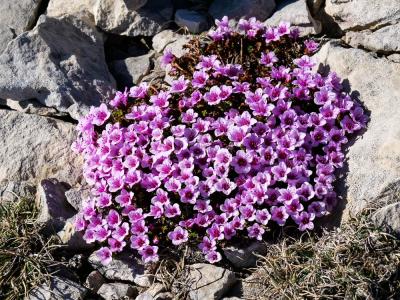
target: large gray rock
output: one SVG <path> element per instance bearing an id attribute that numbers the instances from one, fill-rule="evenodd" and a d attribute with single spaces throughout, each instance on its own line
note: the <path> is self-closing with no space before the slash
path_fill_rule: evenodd
<path id="1" fill-rule="evenodd" d="M 398 23 L 393 25 L 389 25 L 379 29 L 375 31 L 368 30 L 360 31 L 352 32 L 354 31 L 347 32 L 344 38 L 345 42 L 352 46 L 352 47 L 368 49 L 369 50 L 380 53 L 389 54 L 396 52 L 400 52 L 400 19 Z"/>
<path id="2" fill-rule="evenodd" d="M 66 201 L 65 193 L 69 187 L 55 179 L 44 179 L 39 183 L 37 190 L 37 204 L 39 211 L 37 222 L 44 224 L 47 232 L 56 232 L 63 228 L 67 219 L 72 217 L 78 212 Z"/>
<path id="3" fill-rule="evenodd" d="M 355 31 L 371 28 L 381 27 L 383 25 L 400 19 L 400 4 L 398 0 L 355 0 L 351 1 L 347 0 L 325 0 L 325 12 L 330 17 L 338 24 L 341 30 L 346 31 L 354 30 Z"/>
<path id="4" fill-rule="evenodd" d="M 82 21 L 69 16 L 58 19 L 41 16 L 36 27 L 31 31 L 22 34 L 10 43 L 0 57 L 0 98 L 18 100 L 25 100 L 34 99 L 44 105 L 70 114 L 73 118 L 77 118 L 86 112 L 91 105 L 97 105 L 109 98 L 115 85 L 114 80 L 108 71 L 105 61 L 102 36 L 94 29 Z"/>
<path id="5" fill-rule="evenodd" d="M 372 219 L 377 226 L 383 227 L 388 229 L 393 232 L 397 235 L 400 236 L 400 202 L 397 202 L 384 207 L 380 209 L 373 214 Z M 400 188 L 398 192 L 399 194 L 400 192 Z M 400 200 L 400 198 L 397 199 Z"/>
<path id="6" fill-rule="evenodd" d="M 154 51 L 144 55 L 136 57 L 130 57 L 126 59 L 113 61 L 110 64 L 110 70 L 116 80 L 121 87 L 131 87 L 137 84 L 141 81 L 143 77 L 149 74 L 151 67 L 151 60 L 154 55 Z"/>
<path id="7" fill-rule="evenodd" d="M 216 19 L 220 19 L 225 16 L 227 16 L 230 18 L 238 19 L 242 17 L 248 18 L 252 17 L 256 17 L 258 20 L 263 21 L 267 19 L 272 14 L 274 10 L 276 5 L 274 0 L 214 0 L 209 9 L 209 13 Z"/>
<path id="8" fill-rule="evenodd" d="M 12 1 L 4 0 L 0 2 L 0 11 L 2 12 L 0 20 L 0 53 L 4 50 L 8 43 L 10 41 L 17 35 L 32 28 L 37 18 L 38 10 L 42 0 L 18 0 Z"/>
<path id="9" fill-rule="evenodd" d="M 175 23 L 179 26 L 183 28 L 186 28 L 189 32 L 194 33 L 200 33 L 209 29 L 208 19 L 207 16 L 199 12 L 191 10 L 185 9 L 180 9 L 176 11 L 175 16 Z"/>
<path id="10" fill-rule="evenodd" d="M 103 299 L 108 300 L 130 299 L 134 299 L 133 298 L 137 293 L 136 289 L 132 286 L 128 284 L 122 283 L 104 283 L 97 292 Z"/>
<path id="11" fill-rule="evenodd" d="M 365 107 L 370 113 L 370 119 L 366 131 L 351 142 L 346 154 L 347 164 L 344 168 L 345 175 L 342 180 L 340 188 L 343 196 L 348 203 L 344 216 L 351 214 L 355 214 L 361 210 L 365 204 L 380 198 L 393 196 L 394 191 L 400 183 L 400 128 L 399 124 L 400 106 L 400 64 L 394 63 L 384 58 L 376 58 L 371 54 L 361 50 L 344 48 L 334 42 L 329 42 L 321 48 L 315 57 L 320 66 L 327 65 L 330 70 L 335 72 L 343 79 L 347 79 L 344 83 L 352 92 L 353 97 L 359 98 Z"/>
<path id="12" fill-rule="evenodd" d="M 301 35 L 315 34 L 314 26 L 310 20 L 306 0 L 285 0 L 278 5 L 274 14 L 263 23 L 271 26 L 277 26 L 281 21 L 285 21 L 290 22 L 291 25 L 299 28 Z"/>
<path id="13" fill-rule="evenodd" d="M 50 0 L 50 1 L 47 7 L 47 15 L 51 17 L 60 17 L 66 15 L 72 15 L 84 20 L 90 24 L 94 24 L 94 15 L 93 11 L 97 0 L 76 0 L 72 1 L 58 0 Z"/>
<path id="14" fill-rule="evenodd" d="M 73 186 L 77 184 L 82 178 L 81 163 L 81 158 L 73 153 L 70 147 L 72 143 L 76 138 L 75 125 L 50 118 L 27 114 L 6 110 L 0 110 L 0 138 L 1 142 L 0 153 L 0 186 L 4 186 L 9 182 L 23 182 L 33 184 L 37 184 L 41 179 L 52 178 L 56 178 Z"/>
<path id="15" fill-rule="evenodd" d="M 132 282 L 139 286 L 144 287 L 150 287 L 154 279 L 153 275 L 147 273 L 145 267 L 141 261 L 131 253 L 124 252 L 114 257 L 113 258 L 112 262 L 106 266 L 102 265 L 95 252 L 89 258 L 89 263 L 96 269 L 106 278 L 110 280 Z"/>
<path id="16" fill-rule="evenodd" d="M 200 263 L 189 266 L 190 270 L 188 277 L 188 282 L 190 285 L 189 297 L 191 300 L 220 299 L 232 286 L 236 281 L 235 275 L 233 272 L 226 269 L 209 264 L 204 264 Z"/>
<path id="17" fill-rule="evenodd" d="M 35 288 L 30 292 L 28 299 L 31 300 L 84 300 L 88 290 L 77 283 L 71 280 L 66 278 L 56 277 L 52 277 L 50 281 L 50 286 L 45 284 Z"/>
<path id="18" fill-rule="evenodd" d="M 172 17 L 173 12 L 173 8 L 171 0 L 154 0 L 150 1 L 144 0 L 98 0 L 94 10 L 95 18 L 95 22 L 98 27 L 108 32 L 121 35 L 134 36 L 151 36 L 159 32 L 165 27 Z"/>

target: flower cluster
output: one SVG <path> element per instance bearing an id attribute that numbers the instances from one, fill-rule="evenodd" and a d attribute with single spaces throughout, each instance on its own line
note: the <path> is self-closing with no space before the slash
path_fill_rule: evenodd
<path id="1" fill-rule="evenodd" d="M 96 252 L 104 264 L 110 263 L 113 254 L 128 248 L 137 250 L 145 263 L 158 261 L 159 247 L 170 244 L 177 246 L 194 241 L 210 263 L 221 261 L 220 245 L 241 237 L 260 240 L 269 228 L 289 223 L 296 224 L 301 231 L 314 228 L 313 219 L 326 215 L 334 207 L 337 198 L 333 188 L 335 169 L 342 167 L 344 158 L 343 147 L 348 141 L 348 135 L 364 127 L 367 120 L 362 108 L 343 92 L 339 77 L 334 72 L 324 76 L 313 71 L 314 62 L 310 56 L 319 46 L 313 41 L 300 39 L 297 30 L 285 22 L 276 27 L 267 27 L 253 18 L 240 21 L 235 28 L 225 16 L 209 34 L 211 41 L 193 41 L 186 56 L 177 59 L 168 49 L 162 58 L 162 63 L 175 79 L 167 90 L 144 83 L 117 94 L 108 107 L 104 104 L 91 110 L 89 114 L 79 122 L 78 129 L 80 136 L 73 146 L 74 150 L 85 157 L 84 176 L 91 189 L 91 194 L 77 218 L 76 229 L 84 232 L 84 239 L 89 243 L 98 242 L 104 245 Z"/>

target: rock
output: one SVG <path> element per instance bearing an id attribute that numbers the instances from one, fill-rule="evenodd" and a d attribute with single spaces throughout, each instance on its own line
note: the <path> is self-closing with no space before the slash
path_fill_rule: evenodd
<path id="1" fill-rule="evenodd" d="M 214 0 L 209 9 L 209 13 L 216 19 L 220 19 L 224 16 L 227 16 L 231 19 L 238 19 L 242 17 L 246 18 L 255 17 L 261 21 L 266 20 L 274 11 L 276 5 L 274 0 Z"/>
<path id="2" fill-rule="evenodd" d="M 28 297 L 29 300 L 80 300 L 84 299 L 88 291 L 88 290 L 77 283 L 76 282 L 66 278 L 58 277 L 53 276 L 50 280 L 50 286 L 44 284 L 40 286 L 33 289 L 30 293 Z"/>
<path id="3" fill-rule="evenodd" d="M 4 186 L 9 182 L 22 182 L 36 185 L 42 179 L 51 178 L 55 178 L 72 186 L 76 185 L 81 179 L 81 158 L 74 154 L 70 148 L 71 144 L 76 138 L 75 125 L 50 118 L 33 115 L 30 115 L 8 110 L 0 110 L 0 139 L 2 142 L 0 149 L 0 186 Z"/>
<path id="4" fill-rule="evenodd" d="M 207 16 L 199 12 L 186 9 L 180 9 L 176 11 L 175 16 L 175 23 L 179 26 L 183 28 L 187 28 L 191 33 L 200 33 L 209 29 L 209 26 Z"/>
<path id="5" fill-rule="evenodd" d="M 394 62 L 399 63 L 400 63 L 400 54 L 393 54 L 386 57 L 388 58 L 388 59 Z"/>
<path id="6" fill-rule="evenodd" d="M 158 296 L 161 294 L 163 294 L 164 291 L 165 293 L 165 288 L 163 284 L 159 283 L 155 283 L 151 285 L 145 292 L 138 295 L 135 300 L 156 300 L 156 299 L 160 300 L 165 299 Z"/>
<path id="7" fill-rule="evenodd" d="M 210 299 L 220 299 L 230 288 L 236 281 L 235 274 L 231 271 L 209 264 L 205 264 L 201 263 L 199 264 L 195 264 L 190 266 L 190 272 L 188 276 L 188 282 L 191 287 L 189 293 L 189 298 L 193 300 Z"/>
<path id="8" fill-rule="evenodd" d="M 324 9 L 327 15 L 332 18 L 334 22 L 336 22 L 342 31 L 358 31 L 366 29 L 380 28 L 383 24 L 387 24 L 400 19 L 400 6 L 398 0 L 358 0 L 350 1 L 326 0 Z"/>
<path id="9" fill-rule="evenodd" d="M 184 55 L 184 54 L 188 52 L 188 50 L 183 48 L 183 46 L 189 42 L 192 38 L 192 37 L 184 35 L 182 35 L 178 37 L 177 40 L 169 44 L 165 47 L 165 49 L 169 49 L 173 55 L 174 54 L 178 58 Z"/>
<path id="10" fill-rule="evenodd" d="M 90 193 L 89 189 L 85 189 L 85 188 L 80 187 L 78 188 L 72 188 L 65 192 L 65 196 L 69 204 L 70 204 L 78 211 L 80 211 L 83 205 L 83 201 L 89 197 Z"/>
<path id="11" fill-rule="evenodd" d="M 137 293 L 136 289 L 132 286 L 128 284 L 122 283 L 103 283 L 98 291 L 98 294 L 106 300 L 111 300 L 128 299 L 132 299 Z"/>
<path id="12" fill-rule="evenodd" d="M 134 283 L 139 286 L 144 287 L 150 287 L 154 279 L 153 275 L 147 273 L 143 264 L 140 260 L 131 253 L 124 252 L 112 258 L 112 262 L 106 266 L 102 265 L 95 253 L 91 254 L 89 258 L 89 263 L 96 269 L 105 277 L 110 280 L 121 280 Z"/>
<path id="13" fill-rule="evenodd" d="M 45 224 L 46 232 L 56 232 L 63 228 L 65 224 L 66 220 L 70 218 L 76 214 L 76 210 L 67 202 L 65 196 L 65 192 L 69 187 L 55 179 L 45 179 L 40 182 L 37 189 L 37 201 L 39 212 L 36 222 Z"/>
<path id="14" fill-rule="evenodd" d="M 257 259 L 257 255 L 264 255 L 267 251 L 267 247 L 265 243 L 255 242 L 243 249 L 232 246 L 224 248 L 223 251 L 226 257 L 235 267 L 240 268 L 248 268 L 256 266 Z"/>
<path id="15" fill-rule="evenodd" d="M 56 0 L 50 0 L 47 9 L 47 15 L 50 17 L 60 17 L 66 15 L 71 15 L 79 18 L 85 21 L 89 24 L 95 24 L 93 11 L 97 0 L 76 0 L 72 1 Z"/>
<path id="16" fill-rule="evenodd" d="M 0 19 L 0 53 L 5 49 L 9 41 L 10 41 L 18 35 L 32 28 L 37 18 L 38 11 L 41 3 L 44 0 L 17 0 L 13 1 L 0 1 L 0 11 L 2 12 L 2 16 Z"/>
<path id="17" fill-rule="evenodd" d="M 18 200 L 22 198 L 27 198 L 25 199 L 33 198 L 36 193 L 36 186 L 32 184 L 26 182 L 22 182 L 8 181 L 7 180 L 0 183 L 0 203 L 3 201 L 8 201 L 13 202 Z"/>
<path id="18" fill-rule="evenodd" d="M 154 0 L 150 1 L 144 0 L 98 0 L 94 10 L 96 25 L 104 31 L 120 35 L 135 36 L 152 36 L 159 32 L 165 27 L 172 17 L 173 11 L 171 0 Z"/>
<path id="19" fill-rule="evenodd" d="M 310 20 L 306 2 L 306 0 L 285 0 L 278 5 L 274 14 L 263 23 L 271 26 L 277 26 L 280 22 L 285 21 L 290 22 L 291 25 L 298 27 L 302 36 L 310 34 L 315 34 L 314 26 Z"/>
<path id="20" fill-rule="evenodd" d="M 46 116 L 54 116 L 63 117 L 68 116 L 68 114 L 57 111 L 55 108 L 47 107 L 43 105 L 39 102 L 34 99 L 23 100 L 21 101 L 10 99 L 5 99 L 7 100 L 0 99 L 0 105 L 6 106 L 13 110 L 14 110 L 25 113 Z"/>
<path id="21" fill-rule="evenodd" d="M 366 131 L 351 141 L 346 156 L 347 165 L 342 172 L 343 177 L 339 183 L 339 189 L 343 197 L 349 203 L 344 212 L 344 216 L 351 214 L 354 215 L 361 210 L 363 202 L 370 202 L 380 198 L 392 197 L 400 182 L 400 129 L 399 125 L 400 105 L 400 92 L 398 88 L 400 83 L 400 65 L 383 58 L 376 58 L 370 53 L 356 49 L 346 49 L 334 42 L 329 42 L 322 47 L 315 57 L 322 72 L 324 71 L 323 66 L 327 65 L 329 69 L 336 72 L 342 79 L 346 79 L 344 83 L 345 87 L 352 91 L 352 96 L 360 99 L 365 108 L 370 112 L 370 119 Z"/>
<path id="22" fill-rule="evenodd" d="M 144 76 L 149 74 L 151 67 L 151 59 L 154 55 L 153 50 L 151 52 L 145 55 L 136 57 L 132 57 L 122 60 L 112 61 L 110 64 L 110 70 L 114 77 L 117 81 L 119 86 L 123 88 L 128 87 L 128 88 L 138 84 Z"/>
<path id="23" fill-rule="evenodd" d="M 347 32 L 344 38 L 345 42 L 353 47 L 367 49 L 376 52 L 386 54 L 390 54 L 396 52 L 400 52 L 400 22 L 393 25 L 389 25 L 379 29 L 375 31 L 368 30 L 353 32 Z"/>
<path id="24" fill-rule="evenodd" d="M 86 251 L 94 248 L 94 244 L 87 244 L 83 238 L 83 232 L 79 232 L 75 230 L 75 221 L 76 215 L 65 221 L 63 228 L 57 232 L 57 236 L 58 236 L 61 242 L 68 250 L 76 252 Z"/>
<path id="25" fill-rule="evenodd" d="M 152 45 L 154 50 L 159 53 L 163 52 L 164 48 L 169 44 L 176 41 L 177 40 L 183 36 L 177 33 L 176 33 L 171 30 L 164 30 L 156 34 L 152 39 Z"/>
<path id="26" fill-rule="evenodd" d="M 389 231 L 394 233 L 398 236 L 400 236 L 400 202 L 397 202 L 384 207 L 378 210 L 372 215 L 372 219 L 377 226 L 389 229 Z"/>
<path id="27" fill-rule="evenodd" d="M 88 275 L 84 284 L 84 286 L 93 292 L 96 293 L 105 282 L 105 280 L 104 278 L 99 271 L 95 270 L 96 271 L 93 271 Z"/>
<path id="28" fill-rule="evenodd" d="M 35 28 L 18 36 L 15 40 L 11 41 L 0 57 L 0 98 L 22 101 L 33 99 L 45 106 L 51 107 L 63 112 L 67 112 L 76 119 L 87 111 L 91 105 L 97 105 L 109 98 L 115 85 L 114 80 L 108 71 L 105 61 L 102 36 L 93 28 L 87 25 L 82 21 L 70 16 L 66 16 L 58 19 L 41 16 Z"/>

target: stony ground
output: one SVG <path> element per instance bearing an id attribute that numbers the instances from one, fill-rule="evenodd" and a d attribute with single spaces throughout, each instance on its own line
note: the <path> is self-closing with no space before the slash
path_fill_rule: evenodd
<path id="1" fill-rule="evenodd" d="M 232 18 L 254 16 L 272 26 L 284 20 L 300 27 L 303 35 L 315 35 L 323 45 L 315 57 L 321 72 L 331 69 L 338 73 L 351 95 L 362 102 L 371 117 L 367 130 L 355 140 L 347 150 L 347 163 L 340 177 L 338 188 L 342 197 L 340 213 L 325 221 L 329 225 L 338 225 L 378 200 L 382 203 L 389 203 L 376 212 L 375 222 L 386 225 L 400 234 L 399 199 L 393 198 L 400 188 L 400 0 L 292 0 L 288 1 L 262 0 L 189 0 L 16 0 L 0 2 L 0 28 L 0 198 L 2 202 L 25 198 L 35 198 L 40 206 L 39 220 L 49 230 L 55 230 L 68 251 L 88 271 L 75 275 L 58 274 L 51 282 L 50 286 L 40 286 L 31 295 L 32 299 L 74 299 L 93 298 L 118 299 L 123 297 L 141 299 L 169 299 L 173 297 L 166 285 L 179 296 L 194 299 L 221 299 L 226 294 L 244 297 L 235 284 L 242 276 L 241 269 L 255 266 L 256 258 L 252 252 L 265 253 L 265 245 L 252 245 L 247 249 L 226 249 L 225 254 L 231 262 L 229 266 L 217 267 L 202 263 L 175 265 L 165 261 L 163 277 L 145 268 L 136 258 L 123 255 L 106 268 L 99 266 L 92 255 L 86 262 L 85 255 L 90 255 L 90 249 L 72 229 L 73 219 L 86 192 L 81 173 L 81 160 L 71 152 L 70 146 L 75 137 L 76 120 L 91 107 L 107 100 L 116 89 L 134 85 L 142 81 L 163 80 L 166 74 L 160 69 L 158 59 L 163 49 L 168 48 L 176 55 L 183 55 L 182 45 L 188 41 L 190 34 L 198 34 L 208 29 L 215 19 L 227 15 Z M 187 275 L 172 283 L 164 273 L 179 269 Z M 183 286 L 189 286 L 189 293 L 183 293 Z"/>

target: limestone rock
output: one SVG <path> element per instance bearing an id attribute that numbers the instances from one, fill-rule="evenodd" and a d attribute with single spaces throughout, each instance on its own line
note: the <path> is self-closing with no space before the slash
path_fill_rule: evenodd
<path id="1" fill-rule="evenodd" d="M 385 227 L 396 234 L 396 235 L 400 236 L 400 202 L 397 202 L 384 207 L 380 209 L 373 214 L 372 218 L 374 222 L 377 226 Z"/>
<path id="2" fill-rule="evenodd" d="M 0 1 L 0 10 L 2 13 L 0 20 L 0 53 L 5 49 L 9 41 L 10 41 L 18 35 L 32 28 L 37 18 L 38 10 L 42 0 L 21 0 L 9 1 Z"/>
<path id="3" fill-rule="evenodd" d="M 176 11 L 175 16 L 175 23 L 179 26 L 183 28 L 187 28 L 191 33 L 200 33 L 207 30 L 209 27 L 207 16 L 199 12 L 186 9 L 180 9 Z"/>
<path id="4" fill-rule="evenodd" d="M 93 292 L 96 293 L 105 282 L 105 280 L 101 273 L 95 270 L 96 271 L 93 271 L 88 275 L 84 284 L 84 286 Z"/>
<path id="5" fill-rule="evenodd" d="M 31 99 L 35 99 L 43 105 L 54 108 L 62 112 L 68 112 L 73 118 L 77 118 L 86 112 L 91 105 L 97 105 L 109 98 L 115 85 L 114 80 L 108 71 L 105 61 L 102 36 L 93 28 L 82 21 L 70 16 L 66 16 L 58 19 L 41 16 L 36 26 L 33 30 L 23 33 L 10 43 L 0 57 L 0 98 L 24 101 Z"/>
<path id="6" fill-rule="evenodd" d="M 58 236 L 61 242 L 65 247 L 67 249 L 71 251 L 77 252 L 86 251 L 94 248 L 94 244 L 88 244 L 83 238 L 83 232 L 81 231 L 79 232 L 75 230 L 75 223 L 76 215 L 75 215 L 65 221 L 63 226 L 61 230 L 57 232 L 57 236 Z"/>
<path id="7" fill-rule="evenodd" d="M 23 100 L 21 101 L 10 99 L 0 99 L 0 105 L 2 105 L 14 110 L 21 112 L 30 114 L 34 114 L 44 116 L 55 116 L 64 117 L 69 115 L 66 113 L 61 112 L 57 111 L 57 109 L 49 107 L 47 107 L 42 104 L 34 99 Z"/>
<path id="8" fill-rule="evenodd" d="M 173 42 L 167 45 L 165 48 L 170 50 L 172 54 L 179 58 L 180 57 L 184 55 L 188 50 L 183 48 L 184 45 L 188 43 L 191 39 L 191 37 L 186 35 L 181 35 Z"/>
<path id="9" fill-rule="evenodd" d="M 76 138 L 75 125 L 50 118 L 27 114 L 6 110 L 0 110 L 0 139 L 2 142 L 0 149 L 0 186 L 3 186 L 2 182 L 8 181 L 17 182 L 24 182 L 32 184 L 37 184 L 41 179 L 54 178 L 67 183 L 72 186 L 76 185 L 82 178 L 81 172 L 81 158 L 74 154 L 70 148 L 71 144 Z"/>
<path id="10" fill-rule="evenodd" d="M 387 56 L 388 59 L 394 62 L 399 63 L 400 63 L 400 53 L 398 54 L 397 53 Z"/>
<path id="11" fill-rule="evenodd" d="M 163 284 L 159 283 L 155 283 L 151 285 L 145 292 L 138 295 L 135 300 L 163 300 L 163 298 L 159 297 L 160 294 L 164 294 L 162 293 L 165 292 L 165 288 L 164 288 Z"/>
<path id="12" fill-rule="evenodd" d="M 112 262 L 106 266 L 102 265 L 95 253 L 91 254 L 89 258 L 89 263 L 96 269 L 106 278 L 110 280 L 120 280 L 134 283 L 139 286 L 144 287 L 150 287 L 153 281 L 153 276 L 150 274 L 148 274 L 142 262 L 132 254 L 124 252 L 112 258 Z"/>
<path id="13" fill-rule="evenodd" d="M 209 13 L 216 19 L 220 19 L 224 16 L 228 16 L 230 18 L 238 19 L 242 17 L 248 18 L 255 17 L 262 22 L 272 15 L 276 5 L 274 0 L 214 0 L 209 9 Z"/>
<path id="14" fill-rule="evenodd" d="M 152 39 L 152 45 L 154 50 L 159 53 L 163 52 L 163 51 L 167 45 L 172 43 L 179 39 L 179 38 L 183 36 L 170 30 L 164 30 L 156 34 Z"/>
<path id="15" fill-rule="evenodd" d="M 377 27 L 400 19 L 400 6 L 398 0 L 355 0 L 351 1 L 347 0 L 325 0 L 325 13 L 337 23 L 342 31 L 360 30 Z"/>
<path id="16" fill-rule="evenodd" d="M 97 0 L 76 0 L 72 1 L 56 0 L 50 0 L 50 1 L 47 7 L 47 15 L 51 17 L 59 17 L 65 15 L 72 15 L 86 21 L 90 24 L 94 24 L 94 18 L 93 11 Z"/>
<path id="17" fill-rule="evenodd" d="M 309 14 L 307 7 L 306 0 L 285 0 L 278 5 L 274 14 L 263 23 L 271 26 L 277 26 L 281 21 L 285 21 L 290 22 L 291 25 L 299 28 L 301 35 L 315 34 L 315 31 L 312 22 L 310 21 Z"/>
<path id="18" fill-rule="evenodd" d="M 128 284 L 122 283 L 104 283 L 100 288 L 97 293 L 106 300 L 111 300 L 128 299 L 132 299 L 135 295 L 137 293 L 136 289 L 132 286 Z"/>
<path id="19" fill-rule="evenodd" d="M 363 202 L 374 201 L 379 198 L 393 196 L 393 187 L 400 186 L 400 129 L 399 125 L 400 105 L 400 65 L 383 58 L 376 58 L 370 53 L 356 49 L 346 49 L 334 42 L 328 42 L 315 56 L 322 72 L 326 64 L 329 69 L 336 72 L 342 79 L 346 79 L 343 85 L 352 91 L 352 96 L 359 99 L 370 114 L 370 119 L 366 131 L 360 134 L 355 140 L 351 141 L 346 154 L 347 166 L 344 167 L 343 176 L 339 184 L 339 188 L 344 198 L 349 203 L 343 215 L 355 214 L 361 210 Z"/>
<path id="20" fill-rule="evenodd" d="M 144 0 L 98 0 L 94 10 L 95 18 L 95 22 L 97 26 L 107 32 L 121 35 L 134 36 L 151 36 L 159 32 L 165 27 L 172 17 L 173 11 L 171 0 L 154 0 L 150 1 Z"/>
<path id="21" fill-rule="evenodd" d="M 210 264 L 205 264 L 202 263 L 198 264 L 190 265 L 189 282 L 191 286 L 189 294 L 189 298 L 192 300 L 209 299 L 220 299 L 230 288 L 236 281 L 235 276 L 233 272 L 220 267 L 215 266 Z"/>
<path id="22" fill-rule="evenodd" d="M 76 188 L 72 188 L 65 192 L 65 196 L 69 204 L 70 204 L 78 211 L 80 211 L 82 207 L 83 203 L 83 201 L 89 197 L 90 193 L 89 189 L 80 187 Z"/>
<path id="23" fill-rule="evenodd" d="M 72 300 L 80 300 L 84 299 L 86 294 L 87 294 L 88 290 L 77 283 L 69 279 L 60 277 L 52 277 L 50 281 L 50 286 L 46 285 L 42 285 L 38 287 L 33 289 L 30 293 L 28 299 L 31 300 L 63 300 L 67 299 Z"/>
<path id="24" fill-rule="evenodd" d="M 134 57 L 126 58 L 128 59 L 114 61 L 110 63 L 110 70 L 114 77 L 122 88 L 128 87 L 128 88 L 139 83 L 143 77 L 149 74 L 151 66 L 151 59 L 154 55 L 153 50 L 151 52 L 145 55 Z"/>
<path id="25" fill-rule="evenodd" d="M 56 232 L 62 228 L 65 224 L 66 220 L 70 218 L 76 214 L 75 210 L 66 200 L 65 196 L 65 192 L 68 188 L 64 183 L 59 182 L 55 179 L 46 179 L 42 180 L 38 186 L 37 193 L 37 202 L 39 209 L 39 214 L 37 220 L 37 222 L 45 224 L 47 232 Z"/>
<path id="26" fill-rule="evenodd" d="M 232 246 L 223 249 L 224 254 L 229 261 L 237 268 L 247 268 L 256 266 L 257 259 L 257 255 L 264 255 L 268 249 L 265 243 L 255 242 L 245 248 L 240 248 Z"/>
<path id="27" fill-rule="evenodd" d="M 396 52 L 400 52 L 400 22 L 393 25 L 389 25 L 379 29 L 375 31 L 368 30 L 353 32 L 347 32 L 344 38 L 345 42 L 353 47 L 358 48 L 362 48 L 370 50 L 376 52 L 380 53 L 389 54 Z"/>
<path id="28" fill-rule="evenodd" d="M 5 181 L 0 183 L 0 203 L 3 201 L 9 201 L 13 202 L 18 200 L 21 198 L 33 198 L 36 193 L 36 186 L 27 182 L 19 182 L 9 181 Z"/>

